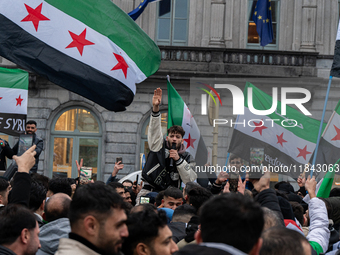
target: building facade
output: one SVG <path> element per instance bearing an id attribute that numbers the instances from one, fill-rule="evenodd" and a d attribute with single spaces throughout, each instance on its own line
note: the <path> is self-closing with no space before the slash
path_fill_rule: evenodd
<path id="1" fill-rule="evenodd" d="M 30 74 L 28 113 L 27 118 L 36 120 L 38 124 L 38 135 L 43 138 L 45 149 L 40 157 L 39 172 L 48 176 L 59 175 L 76 177 L 75 161 L 84 158 L 85 166 L 92 168 L 97 180 L 106 180 L 112 171 L 117 157 L 122 157 L 125 168 L 119 173 L 120 177 L 126 174 L 140 169 L 140 153 L 147 153 L 147 134 L 148 122 L 152 106 L 151 102 L 154 88 L 160 87 L 164 90 L 161 108 L 163 131 L 166 132 L 167 110 L 166 75 L 170 75 L 172 83 L 187 104 L 189 104 L 190 82 L 193 78 L 212 79 L 220 79 L 243 89 L 246 81 L 251 82 L 270 95 L 272 87 L 300 87 L 308 89 L 313 97 L 305 106 L 312 114 L 313 118 L 320 119 L 321 117 L 331 64 L 333 57 L 339 17 L 339 2 L 335 0 L 272 0 L 274 42 L 262 48 L 251 18 L 256 1 L 252 0 L 170 0 L 171 8 L 169 13 L 160 15 L 161 2 L 150 3 L 136 22 L 160 47 L 162 59 L 159 71 L 142 83 L 137 85 L 137 92 L 133 102 L 125 112 L 112 112 L 78 95 L 64 89 L 35 74 Z M 219 125 L 219 131 L 217 164 L 224 166 L 233 128 L 227 125 Z M 213 128 L 207 120 L 207 116 L 194 116 L 207 146 L 212 148 L 213 136 Z M 340 82 L 334 78 L 325 119 L 327 121 L 340 98 Z M 232 114 L 232 96 L 222 98 L 223 104 L 219 110 L 219 118 L 236 119 Z M 138 6 L 139 0 L 114 0 L 113 2 L 127 12 Z M 14 68 L 14 64 L 0 57 L 0 66 Z M 4 136 L 13 145 L 16 139 Z M 189 108 L 196 109 L 198 105 L 193 104 Z"/>

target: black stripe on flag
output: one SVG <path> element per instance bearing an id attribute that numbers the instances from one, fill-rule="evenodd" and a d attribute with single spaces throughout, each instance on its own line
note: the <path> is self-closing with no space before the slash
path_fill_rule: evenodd
<path id="1" fill-rule="evenodd" d="M 116 111 L 124 111 L 126 106 L 130 105 L 133 100 L 134 94 L 128 87 L 119 81 L 81 62 L 70 57 L 51 47 L 30 34 L 14 23 L 2 15 L 0 15 L 0 55 L 22 67 L 38 74 L 48 79 L 52 82 L 64 88 L 91 100 L 109 110 Z M 93 61 L 102 61 L 95 58 Z"/>
<path id="2" fill-rule="evenodd" d="M 336 43 L 335 47 L 334 54 L 333 62 L 331 70 L 330 75 L 334 77 L 340 77 L 340 40 L 337 40 Z"/>
<path id="3" fill-rule="evenodd" d="M 263 164 L 267 166 L 269 165 L 276 166 L 276 171 L 272 171 L 272 172 L 280 174 L 288 175 L 296 179 L 304 170 L 304 164 L 299 163 L 288 155 L 267 143 L 245 134 L 241 132 L 234 128 L 232 139 L 229 147 L 228 152 L 232 153 L 249 162 L 250 160 L 250 148 L 264 148 L 264 160 Z M 286 173 L 283 166 L 287 166 L 286 170 L 288 170 Z"/>

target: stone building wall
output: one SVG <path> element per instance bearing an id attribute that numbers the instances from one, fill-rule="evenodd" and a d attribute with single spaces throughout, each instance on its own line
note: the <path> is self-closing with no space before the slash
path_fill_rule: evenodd
<path id="1" fill-rule="evenodd" d="M 318 52 L 322 55 L 332 55 L 334 50 L 335 41 L 339 19 L 338 12 L 339 8 L 339 4 L 337 0 L 280 0 L 279 30 L 278 50 L 293 51 L 307 51 Z M 197 47 L 246 48 L 247 38 L 248 0 L 189 0 L 188 37 L 188 46 Z M 150 3 L 143 13 L 136 21 L 139 26 L 154 40 L 156 35 L 157 11 L 157 3 Z M 117 5 L 127 12 L 131 11 L 139 4 L 140 0 L 111 0 Z"/>

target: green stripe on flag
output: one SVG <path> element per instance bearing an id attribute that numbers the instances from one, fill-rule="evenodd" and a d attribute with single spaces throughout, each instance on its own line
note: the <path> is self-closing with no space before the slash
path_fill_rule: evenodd
<path id="1" fill-rule="evenodd" d="M 125 51 L 147 77 L 151 75 L 157 71 L 161 60 L 161 56 L 158 46 L 149 37 L 128 15 L 109 0 L 102 0 L 98 1 L 90 0 L 47 0 L 45 1 L 63 12 L 82 22 L 93 29 L 109 38 L 113 42 Z M 140 52 L 146 53 L 141 56 Z"/>
<path id="2" fill-rule="evenodd" d="M 323 249 L 321 245 L 318 243 L 314 241 L 309 241 L 310 244 L 315 251 L 316 251 L 317 255 L 320 255 L 318 254 L 323 253 Z"/>
<path id="3" fill-rule="evenodd" d="M 169 81 L 167 81 L 168 99 L 168 128 L 172 127 L 173 125 L 177 125 L 182 126 L 183 115 L 184 109 L 184 102 L 181 97 Z"/>
<path id="4" fill-rule="evenodd" d="M 324 177 L 320 187 L 317 193 L 317 197 L 324 198 L 328 198 L 330 194 L 330 190 L 331 191 L 334 179 L 335 172 L 333 169 L 334 166 L 338 165 L 340 161 L 340 158 L 339 158 L 333 167 L 332 166 L 329 170 Z"/>
<path id="5" fill-rule="evenodd" d="M 20 69 L 9 69 L 1 67 L 0 68 L 0 87 L 5 88 L 19 89 L 23 89 L 28 90 L 29 78 L 29 73 Z"/>
<path id="6" fill-rule="evenodd" d="M 286 115 L 284 116 L 281 115 L 281 102 L 277 100 L 277 107 L 275 112 L 267 116 L 272 119 L 276 119 L 275 123 L 292 132 L 296 135 L 303 139 L 311 142 L 316 144 L 320 123 L 321 122 L 305 115 L 299 111 L 287 105 L 286 108 Z M 271 108 L 272 104 L 272 97 L 267 94 L 256 87 L 247 81 L 244 92 L 245 98 L 245 106 L 249 108 L 248 105 L 248 87 L 252 87 L 253 99 L 253 105 L 255 109 L 260 110 L 267 110 Z M 282 120 L 293 119 L 297 122 L 297 127 L 286 127 L 282 125 Z M 289 123 L 289 121 L 285 121 L 283 125 L 294 125 Z M 322 131 L 327 126 L 324 122 Z"/>
<path id="7" fill-rule="evenodd" d="M 340 116 L 340 100 L 339 100 L 336 107 L 335 108 L 336 114 L 337 112 Z"/>

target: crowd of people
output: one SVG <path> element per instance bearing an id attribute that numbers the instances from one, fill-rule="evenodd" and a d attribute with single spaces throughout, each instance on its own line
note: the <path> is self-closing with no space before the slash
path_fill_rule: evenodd
<path id="1" fill-rule="evenodd" d="M 154 93 L 152 114 L 149 127 L 148 139 L 150 150 L 146 164 L 142 172 L 143 185 L 129 180 L 118 182 L 116 175 L 124 166 L 120 161 L 116 163 L 111 176 L 106 182 L 98 181 L 81 182 L 78 178 L 49 178 L 30 171 L 36 162 L 36 144 L 20 156 L 12 155 L 18 166 L 18 171 L 11 180 L 0 178 L 0 254 L 13 255 L 84 254 L 165 255 L 207 254 L 220 255 L 258 255 L 340 254 L 339 223 L 340 225 L 340 189 L 333 189 L 329 198 L 323 199 L 316 197 L 316 179 L 302 176 L 297 180 L 300 188 L 297 192 L 289 182 L 279 182 L 271 189 L 270 174 L 267 170 L 260 179 L 242 178 L 237 172 L 232 175 L 221 171 L 214 179 L 210 179 L 211 185 L 203 186 L 197 182 L 197 175 L 193 169 L 190 156 L 183 148 L 184 129 L 176 125 L 169 129 L 166 139 L 162 137 L 159 107 L 163 92 L 157 88 Z M 230 158 L 230 164 L 239 169 L 242 161 L 240 157 L 233 154 Z M 77 163 L 79 173 L 82 165 Z"/>

